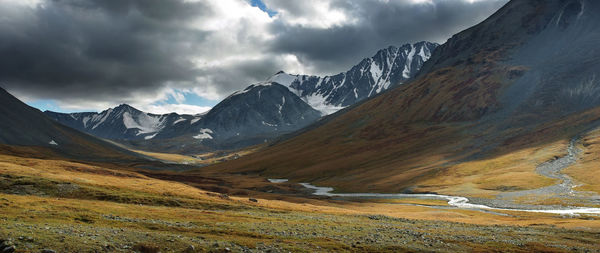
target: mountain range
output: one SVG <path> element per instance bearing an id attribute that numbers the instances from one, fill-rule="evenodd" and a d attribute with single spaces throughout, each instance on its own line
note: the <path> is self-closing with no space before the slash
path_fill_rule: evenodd
<path id="1" fill-rule="evenodd" d="M 323 77 L 302 75 L 290 75 L 281 71 L 263 82 L 251 85 L 230 95 L 205 114 L 189 115 L 182 115 L 174 113 L 161 115 L 146 113 L 124 104 L 101 112 L 61 113 L 46 111 L 46 115 L 67 126 L 99 137 L 118 141 L 138 148 L 155 151 L 182 152 L 199 152 L 218 149 L 234 149 L 265 142 L 286 133 L 295 131 L 315 122 L 321 117 L 380 93 L 395 84 L 400 84 L 414 76 L 438 45 L 430 42 L 420 42 L 412 45 L 408 44 L 398 47 L 390 47 L 380 50 L 372 57 L 364 59 L 348 71 L 332 76 Z"/>
<path id="2" fill-rule="evenodd" d="M 125 104 L 112 108 L 108 109 L 99 113 L 92 112 L 72 113 L 69 114 L 46 111 L 45 114 L 65 125 L 96 136 L 109 139 L 151 139 L 164 130 L 185 122 L 189 124 L 198 120 L 202 116 L 180 115 L 175 113 L 160 115 L 145 113 Z"/>

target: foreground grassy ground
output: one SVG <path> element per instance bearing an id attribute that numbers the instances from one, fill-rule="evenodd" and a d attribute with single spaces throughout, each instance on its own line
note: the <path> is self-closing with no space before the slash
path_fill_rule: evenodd
<path id="1" fill-rule="evenodd" d="M 257 195 L 256 203 L 247 197 L 239 197 L 205 191 L 181 183 L 151 178 L 133 171 L 109 169 L 105 167 L 58 160 L 24 158 L 8 155 L 0 155 L 0 239 L 10 239 L 19 252 L 38 252 L 45 247 L 62 252 L 118 252 L 245 251 L 303 252 L 334 251 L 489 251 L 498 250 L 519 252 L 528 251 L 600 251 L 600 223 L 595 216 L 563 217 L 559 215 L 546 215 L 510 212 L 498 213 L 451 209 L 439 201 L 418 200 L 370 201 L 352 202 L 305 198 L 299 193 L 293 197 L 282 196 L 276 193 Z"/>

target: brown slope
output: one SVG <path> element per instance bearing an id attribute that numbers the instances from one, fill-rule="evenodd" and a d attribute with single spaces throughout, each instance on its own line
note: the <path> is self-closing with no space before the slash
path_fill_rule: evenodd
<path id="1" fill-rule="evenodd" d="M 563 103 L 561 88 L 555 85 L 561 81 L 567 86 L 566 77 L 574 75 L 579 59 L 593 67 L 585 66 L 586 74 L 592 73 L 589 69 L 600 70 L 595 58 L 600 58 L 596 49 L 585 55 L 580 54 L 578 45 L 588 46 L 597 40 L 598 28 L 588 25 L 597 21 L 596 14 L 600 7 L 598 2 L 583 0 L 513 0 L 485 21 L 452 37 L 448 42 L 438 48 L 419 76 L 409 84 L 398 87 L 378 96 L 310 131 L 239 160 L 206 168 L 207 171 L 240 172 L 253 172 L 272 177 L 282 177 L 300 181 L 311 181 L 352 191 L 393 191 L 406 190 L 445 173 L 446 169 L 456 164 L 477 159 L 484 160 L 532 147 L 548 145 L 576 133 L 600 117 L 594 108 L 600 105 L 597 100 L 587 104 Z M 573 45 L 552 37 L 567 34 L 582 38 Z M 562 51 L 576 55 L 556 58 L 551 54 Z"/>

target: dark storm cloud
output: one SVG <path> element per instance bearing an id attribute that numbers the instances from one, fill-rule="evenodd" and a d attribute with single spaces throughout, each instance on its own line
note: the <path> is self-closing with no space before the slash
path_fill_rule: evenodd
<path id="1" fill-rule="evenodd" d="M 259 81 L 263 81 L 272 75 L 276 73 L 277 70 L 281 70 L 283 63 L 271 57 L 266 57 L 259 59 L 250 59 L 233 63 L 226 66 L 211 67 L 202 69 L 201 75 L 209 78 L 211 83 L 219 84 L 219 90 L 230 91 L 242 89 L 254 82 Z M 226 92 L 222 95 L 227 95 L 230 93 Z"/>
<path id="2" fill-rule="evenodd" d="M 186 42 L 195 41 L 202 41 L 207 34 L 201 31 L 188 29 L 181 25 L 182 21 L 196 14 L 205 12 L 206 8 L 197 3 L 184 3 L 173 1 L 145 1 L 142 6 L 133 1 L 71 1 L 57 0 L 44 3 L 44 7 L 31 9 L 23 6 L 13 6 L 13 8 L 0 8 L 0 12 L 5 17 L 0 26 L 0 80 L 7 88 L 23 91 L 41 96 L 56 98 L 75 96 L 111 97 L 117 95 L 127 97 L 131 92 L 141 89 L 151 90 L 160 88 L 166 82 L 193 82 L 198 73 L 186 56 L 196 51 L 194 45 Z"/>
<path id="3" fill-rule="evenodd" d="M 35 6 L 26 5 L 20 0 L 5 0 L 0 6 L 0 84 L 12 91 L 31 98 L 54 99 L 69 105 L 89 104 L 147 103 L 165 95 L 166 88 L 201 90 L 206 97 L 221 98 L 256 81 L 264 80 L 279 70 L 311 74 L 330 74 L 344 70 L 383 47 L 424 40 L 442 42 L 454 33 L 484 19 L 508 0 L 485 0 L 469 3 L 465 0 L 434 0 L 429 3 L 414 4 L 407 0 L 360 0 L 307 0 L 303 1 L 265 0 L 266 7 L 278 13 L 271 18 L 244 0 L 46 0 Z M 297 24 L 294 20 L 300 18 L 310 22 L 335 16 L 322 8 L 323 3 L 351 20 L 328 25 Z"/>
<path id="4" fill-rule="evenodd" d="M 413 3 L 407 0 L 399 1 L 364 1 L 332 0 L 329 5 L 333 9 L 342 10 L 349 17 L 358 19 L 357 23 L 333 26 L 326 29 L 315 27 L 296 25 L 288 25 L 282 22 L 273 26 L 273 32 L 279 36 L 272 45 L 274 51 L 281 52 L 292 52 L 298 55 L 303 62 L 310 63 L 316 71 L 330 73 L 344 70 L 365 57 L 372 55 L 379 49 L 392 45 L 398 46 L 405 43 L 412 43 L 425 40 L 442 43 L 452 35 L 483 20 L 505 4 L 509 0 L 486 0 L 472 2 L 457 0 L 435 0 L 418 4 Z M 287 11 L 292 15 L 304 15 L 307 10 L 296 1 L 270 0 L 270 4 Z"/>

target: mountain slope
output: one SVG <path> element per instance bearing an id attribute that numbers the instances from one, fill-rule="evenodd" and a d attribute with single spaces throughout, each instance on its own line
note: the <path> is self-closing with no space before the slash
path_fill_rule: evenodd
<path id="1" fill-rule="evenodd" d="M 45 116 L 43 113 L 36 109 L 28 106 L 4 90 L 0 88 L 0 144 L 23 147 L 28 146 L 39 148 L 51 154 L 90 160 L 101 160 L 106 159 L 126 161 L 127 160 L 135 160 L 131 153 L 125 150 L 91 136 L 62 125 Z M 3 145 L 2 150 L 11 149 Z"/>
<path id="2" fill-rule="evenodd" d="M 203 119 L 197 124 L 206 129 L 214 129 L 213 133 L 215 138 L 223 139 L 238 138 L 243 135 L 246 140 L 249 136 L 269 136 L 269 138 L 276 136 L 283 132 L 291 132 L 310 124 L 320 118 L 321 114 L 292 93 L 285 87 L 276 83 L 263 83 L 252 85 L 241 91 L 235 93 L 222 101 L 209 111 Z"/>
<path id="3" fill-rule="evenodd" d="M 391 46 L 380 50 L 372 57 L 366 58 L 346 72 L 331 76 L 322 77 L 302 75 L 292 75 L 280 72 L 268 79 L 268 81 L 276 82 L 287 86 L 295 93 L 316 109 L 328 114 L 382 92 L 394 84 L 402 83 L 416 75 L 423 64 L 427 61 L 438 44 L 425 41 L 413 44 L 407 44 L 400 47 Z"/>
<path id="4" fill-rule="evenodd" d="M 450 186 L 455 185 L 454 191 L 484 187 L 475 184 L 459 185 L 460 181 L 444 181 L 435 188 L 428 184 L 434 179 L 454 173 L 467 177 L 469 172 L 456 172 L 456 167 L 468 161 L 492 159 L 521 150 L 536 149 L 570 138 L 600 119 L 596 75 L 600 75 L 600 31 L 599 24 L 600 2 L 585 0 L 516 0 L 510 2 L 485 21 L 454 36 L 436 50 L 417 77 L 409 84 L 399 86 L 336 117 L 319 127 L 288 140 L 282 141 L 265 150 L 235 161 L 210 167 L 225 172 L 253 171 L 273 177 L 315 182 L 349 191 L 408 191 L 421 189 L 449 191 Z M 517 168 L 527 167 L 529 163 L 511 165 Z M 490 166 L 503 164 L 495 160 Z M 479 189 L 483 193 L 491 189 Z"/>
<path id="5" fill-rule="evenodd" d="M 263 143 L 283 134 L 295 131 L 316 121 L 321 117 L 320 113 L 311 107 L 281 84 L 265 82 L 249 86 L 243 90 L 234 93 L 222 101 L 201 117 L 193 120 L 189 123 L 177 124 L 173 127 L 164 129 L 151 139 L 145 140 L 132 140 L 125 143 L 144 149 L 156 151 L 165 151 L 189 153 L 195 153 L 218 149 L 233 149 Z"/>

